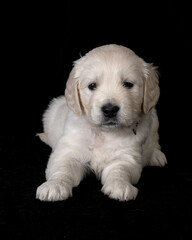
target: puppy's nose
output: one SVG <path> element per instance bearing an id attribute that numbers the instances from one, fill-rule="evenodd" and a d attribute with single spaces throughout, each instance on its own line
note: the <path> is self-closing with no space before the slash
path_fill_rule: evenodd
<path id="1" fill-rule="evenodd" d="M 105 117 L 111 118 L 116 116 L 118 111 L 119 111 L 120 108 L 116 105 L 114 105 L 110 103 L 103 105 L 101 109 Z"/>

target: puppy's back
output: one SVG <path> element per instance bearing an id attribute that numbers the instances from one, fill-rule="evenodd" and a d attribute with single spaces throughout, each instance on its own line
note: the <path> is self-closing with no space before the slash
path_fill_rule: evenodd
<path id="1" fill-rule="evenodd" d="M 63 96 L 59 96 L 61 97 L 55 98 L 50 102 L 50 103 L 47 109 L 43 115 L 43 123 L 44 133 L 46 136 L 46 142 L 50 147 L 54 148 L 55 145 L 60 138 L 63 134 L 64 127 L 67 115 L 69 110 L 67 106 L 65 97 Z"/>

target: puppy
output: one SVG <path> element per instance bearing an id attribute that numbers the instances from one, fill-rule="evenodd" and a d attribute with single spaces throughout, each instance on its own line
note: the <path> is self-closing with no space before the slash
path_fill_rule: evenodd
<path id="1" fill-rule="evenodd" d="M 158 140 L 158 118 L 154 107 L 158 100 L 159 96 L 158 75 L 155 67 L 147 63 L 128 48 L 121 46 L 112 44 L 99 47 L 94 49 L 78 60 L 74 62 L 74 66 L 69 76 L 64 96 L 53 99 L 43 116 L 44 133 L 39 134 L 40 138 L 52 148 L 52 152 L 49 159 L 46 171 L 46 182 L 39 186 L 37 190 L 36 197 L 43 201 L 54 201 L 65 200 L 72 195 L 72 188 L 78 186 L 80 182 L 89 170 L 93 171 L 103 184 L 102 192 L 111 198 L 123 201 L 131 200 L 136 198 L 138 190 L 135 186 L 140 178 L 143 167 L 147 165 L 156 166 L 164 166 L 166 163 L 166 156 L 161 152 Z"/>

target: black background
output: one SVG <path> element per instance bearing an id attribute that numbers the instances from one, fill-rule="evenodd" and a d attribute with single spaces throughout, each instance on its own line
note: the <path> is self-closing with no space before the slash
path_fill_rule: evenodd
<path id="1" fill-rule="evenodd" d="M 116 239 L 138 239 L 145 237 L 156 239 L 185 239 L 190 230 L 191 222 L 192 179 L 190 166 L 191 158 L 191 141 L 190 137 L 191 127 L 191 56 L 192 52 L 191 25 L 191 13 L 189 1 L 178 1 L 171 0 L 167 1 L 75 1 L 66 1 L 61 5 L 29 3 L 25 4 L 12 3 L 2 6 L 1 48 L 2 52 L 0 128 L 1 180 L 2 184 L 1 227 L 10 226 L 7 238 L 24 237 L 29 240 L 34 234 L 36 239 L 92 239 L 94 235 L 99 239 L 109 238 Z M 42 131 L 41 117 L 43 112 L 52 98 L 63 94 L 68 75 L 72 68 L 72 62 L 95 47 L 111 43 L 120 44 L 130 48 L 147 62 L 151 62 L 159 67 L 161 95 L 157 107 L 160 124 L 160 142 L 168 160 L 168 165 L 165 169 L 146 168 L 138 185 L 140 192 L 137 200 L 126 203 L 120 203 L 109 199 L 100 192 L 101 184 L 92 177 L 87 178 L 74 192 L 74 197 L 64 202 L 56 203 L 42 203 L 35 199 L 35 188 L 44 181 L 44 172 L 50 149 L 42 143 L 35 137 L 36 133 Z"/>

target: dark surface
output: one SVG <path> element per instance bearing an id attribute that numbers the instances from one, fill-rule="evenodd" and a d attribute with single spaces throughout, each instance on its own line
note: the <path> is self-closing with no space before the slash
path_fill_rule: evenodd
<path id="1" fill-rule="evenodd" d="M 3 11 L 2 45 L 3 55 L 0 102 L 1 102 L 0 117 L 0 215 L 1 239 L 174 239 L 192 239 L 192 179 L 191 156 L 191 63 L 192 46 L 191 41 L 191 22 L 190 3 L 174 1 L 133 1 L 103 2 L 95 1 L 83 2 L 65 1 L 64 6 L 40 5 L 13 5 L 4 6 Z M 36 188 L 45 180 L 44 173 L 51 149 L 40 141 L 34 134 L 42 131 L 41 116 L 49 101 L 54 97 L 63 94 L 67 78 L 72 66 L 72 62 L 93 48 L 108 43 L 122 44 L 130 48 L 147 61 L 159 66 L 161 95 L 157 108 L 160 121 L 160 142 L 168 160 L 168 165 L 164 168 L 148 167 L 144 169 L 138 185 L 139 193 L 135 201 L 123 202 L 112 200 L 102 194 L 100 181 L 96 180 L 95 176 L 88 176 L 73 192 L 73 197 L 65 201 L 52 203 L 41 202 L 35 199 Z"/>
<path id="2" fill-rule="evenodd" d="M 145 168 L 138 184 L 139 192 L 138 196 L 135 201 L 123 202 L 112 200 L 102 194 L 101 190 L 101 183 L 93 176 L 88 176 L 73 192 L 73 197 L 65 201 L 52 203 L 44 202 L 35 199 L 35 193 L 37 186 L 44 181 L 44 172 L 50 149 L 42 143 L 36 137 L 27 135 L 22 138 L 17 137 L 1 138 L 1 157 L 5 160 L 0 169 L 1 193 L 1 226 L 3 231 L 7 225 L 6 239 L 16 239 L 16 237 L 26 239 L 118 239 L 141 239 L 145 238 L 152 239 L 190 239 L 189 234 L 191 234 L 192 200 L 192 177 L 191 170 L 187 169 L 176 168 L 172 165 L 164 168 Z"/>

